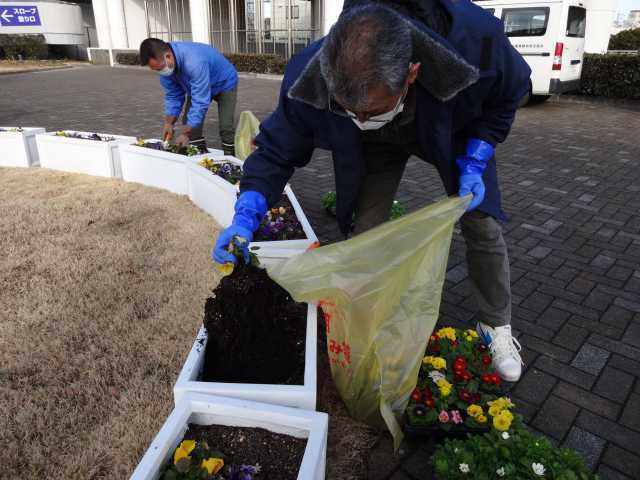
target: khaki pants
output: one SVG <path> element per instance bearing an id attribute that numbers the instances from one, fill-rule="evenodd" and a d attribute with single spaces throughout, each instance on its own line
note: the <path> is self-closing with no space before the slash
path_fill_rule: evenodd
<path id="1" fill-rule="evenodd" d="M 465 213 L 460 221 L 462 232 L 467 248 L 466 258 L 473 292 L 478 302 L 479 311 L 476 319 L 493 327 L 510 325 L 511 313 L 510 270 L 507 249 L 500 224 L 494 218 L 479 211 Z M 354 234 L 361 233 L 388 220 L 390 211 L 409 156 L 400 146 L 365 144 L 365 155 L 367 166 L 367 171 L 359 193 L 356 209 Z"/>
<path id="2" fill-rule="evenodd" d="M 237 88 L 223 92 L 215 96 L 214 99 L 218 106 L 219 126 L 219 132 L 223 150 L 225 155 L 235 155 L 234 136 L 235 138 L 235 111 L 237 99 Z M 192 143 L 204 147 L 206 146 L 203 133 L 204 122 L 198 127 L 193 129 L 192 134 Z M 182 116 L 182 123 L 186 125 L 187 115 L 191 107 L 191 97 L 187 96 L 184 104 Z"/>

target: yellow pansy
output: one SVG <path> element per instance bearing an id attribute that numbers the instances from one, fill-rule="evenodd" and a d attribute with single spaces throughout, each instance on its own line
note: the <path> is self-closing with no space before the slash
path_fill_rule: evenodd
<path id="1" fill-rule="evenodd" d="M 490 416 L 494 417 L 498 416 L 502 411 L 501 407 L 495 404 L 491 406 L 488 411 Z"/>
<path id="2" fill-rule="evenodd" d="M 510 428 L 512 420 L 508 416 L 504 415 L 505 411 L 493 418 L 493 427 L 497 430 L 502 431 L 506 431 Z"/>
<path id="3" fill-rule="evenodd" d="M 214 458 L 212 457 L 202 461 L 201 467 L 207 470 L 208 475 L 215 475 L 224 467 L 224 463 L 223 459 L 219 458 Z"/>
<path id="4" fill-rule="evenodd" d="M 224 275 L 229 275 L 233 272 L 234 268 L 234 264 L 230 262 L 226 262 L 226 263 L 217 265 L 218 270 Z"/>
<path id="5" fill-rule="evenodd" d="M 471 404 L 467 409 L 467 414 L 472 417 L 476 417 L 483 414 L 483 410 L 482 407 L 476 404 Z"/>
<path id="6" fill-rule="evenodd" d="M 476 331 L 477 330 L 469 329 L 465 331 L 465 335 L 469 336 L 473 338 L 478 338 L 479 335 L 478 334 Z"/>
<path id="7" fill-rule="evenodd" d="M 456 332 L 454 328 L 450 327 L 444 327 L 437 331 L 437 335 L 441 338 L 445 338 L 455 342 L 456 339 Z"/>
<path id="8" fill-rule="evenodd" d="M 487 422 L 487 417 L 484 415 L 478 415 L 475 419 L 477 422 L 482 424 Z"/>
<path id="9" fill-rule="evenodd" d="M 510 411 L 505 409 L 500 412 L 499 416 L 502 416 L 506 418 L 511 422 L 513 419 L 513 415 Z"/>
<path id="10" fill-rule="evenodd" d="M 440 357 L 436 357 L 432 360 L 431 364 L 435 369 L 440 370 L 445 370 L 446 368 L 446 360 Z"/>
<path id="11" fill-rule="evenodd" d="M 514 405 L 509 398 L 501 397 L 495 400 L 487 402 L 487 403 L 490 407 L 493 406 L 497 406 L 501 410 L 514 407 Z"/>
<path id="12" fill-rule="evenodd" d="M 441 379 L 437 381 L 437 383 L 440 392 L 443 397 L 446 397 L 450 395 L 452 390 L 452 385 L 445 379 Z"/>
<path id="13" fill-rule="evenodd" d="M 176 450 L 174 454 L 174 464 L 177 464 L 182 458 L 186 458 L 190 459 L 189 455 L 194 449 L 197 443 L 193 440 L 184 440 Z"/>

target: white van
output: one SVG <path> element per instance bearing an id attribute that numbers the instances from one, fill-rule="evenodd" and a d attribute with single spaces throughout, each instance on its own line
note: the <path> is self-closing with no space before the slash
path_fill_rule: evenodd
<path id="1" fill-rule="evenodd" d="M 584 54 L 586 17 L 586 1 L 572 0 L 473 0 L 480 6 L 502 20 L 504 24 L 505 32 L 512 44 L 526 60 L 532 71 L 530 82 L 530 96 L 547 96 L 579 89 Z"/>

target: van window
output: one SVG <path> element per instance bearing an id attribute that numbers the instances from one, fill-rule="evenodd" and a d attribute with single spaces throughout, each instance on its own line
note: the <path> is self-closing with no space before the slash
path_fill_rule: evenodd
<path id="1" fill-rule="evenodd" d="M 503 9 L 502 19 L 504 23 L 505 33 L 508 37 L 539 36 L 545 35 L 547 28 L 549 13 L 549 7 L 541 7 L 537 8 L 523 8 Z"/>
<path id="2" fill-rule="evenodd" d="M 579 7 L 569 6 L 567 29 L 566 36 L 570 37 L 585 38 L 586 16 L 586 9 Z"/>

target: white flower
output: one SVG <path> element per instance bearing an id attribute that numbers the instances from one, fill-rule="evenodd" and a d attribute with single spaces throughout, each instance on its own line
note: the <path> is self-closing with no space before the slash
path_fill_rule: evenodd
<path id="1" fill-rule="evenodd" d="M 544 476 L 545 472 L 545 468 L 543 464 L 537 463 L 532 463 L 532 469 L 536 475 L 540 476 Z"/>
<path id="2" fill-rule="evenodd" d="M 510 437 L 509 433 L 505 431 L 501 435 L 504 440 L 508 440 Z"/>
<path id="3" fill-rule="evenodd" d="M 462 473 L 469 473 L 470 471 L 469 465 L 465 463 L 463 463 L 459 465 L 459 468 Z"/>
<path id="4" fill-rule="evenodd" d="M 505 471 L 504 467 L 502 467 L 496 470 L 496 474 L 500 477 L 503 477 L 505 475 Z"/>
<path id="5" fill-rule="evenodd" d="M 446 377 L 443 373 L 436 370 L 432 370 L 429 374 L 429 376 L 437 386 L 437 382 L 441 380 L 446 378 Z"/>
<path id="6" fill-rule="evenodd" d="M 454 453 L 458 453 L 459 451 L 459 450 L 456 446 L 454 449 Z"/>

